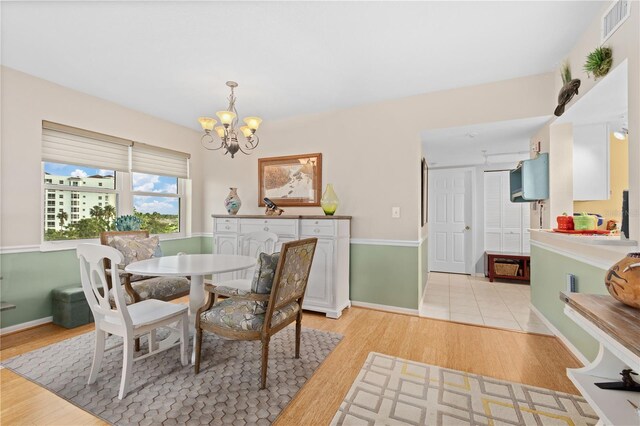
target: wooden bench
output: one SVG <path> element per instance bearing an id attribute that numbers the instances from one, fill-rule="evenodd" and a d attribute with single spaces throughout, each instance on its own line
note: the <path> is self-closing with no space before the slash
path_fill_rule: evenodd
<path id="1" fill-rule="evenodd" d="M 530 280 L 530 255 L 527 253 L 508 252 L 488 251 L 486 253 L 487 271 L 486 275 L 491 283 L 495 279 L 500 279 L 524 281 L 528 283 Z M 496 263 L 500 263 L 500 259 L 515 262 L 518 266 L 517 275 L 505 275 L 496 273 Z"/>

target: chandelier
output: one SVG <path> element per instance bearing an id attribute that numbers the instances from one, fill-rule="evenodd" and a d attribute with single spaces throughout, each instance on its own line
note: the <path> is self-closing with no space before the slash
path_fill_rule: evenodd
<path id="1" fill-rule="evenodd" d="M 225 156 L 228 152 L 233 157 L 239 151 L 246 155 L 250 154 L 252 150 L 258 146 L 259 140 L 258 136 L 255 134 L 261 123 L 262 119 L 258 117 L 247 117 L 243 120 L 246 125 L 240 126 L 239 130 L 247 140 L 242 147 L 238 140 L 238 134 L 236 127 L 238 123 L 237 112 L 235 106 L 236 97 L 235 99 L 234 89 L 239 85 L 233 81 L 227 81 L 226 84 L 232 92 L 228 98 L 229 102 L 227 110 L 216 112 L 216 116 L 219 118 L 221 125 L 216 126 L 217 120 L 210 117 L 201 117 L 197 119 L 205 132 L 201 139 L 201 143 L 206 149 L 213 150 L 225 149 Z M 213 134 L 214 130 L 221 141 L 217 141 Z"/>

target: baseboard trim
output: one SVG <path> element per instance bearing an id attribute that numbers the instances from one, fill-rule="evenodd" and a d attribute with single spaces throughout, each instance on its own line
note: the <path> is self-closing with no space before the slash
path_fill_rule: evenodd
<path id="1" fill-rule="evenodd" d="M 415 316 L 419 316 L 419 309 L 414 309 L 399 307 L 388 305 L 377 304 L 365 302 L 355 301 L 351 301 L 351 305 L 355 307 L 359 307 L 393 313 L 397 313 Z"/>
<path id="2" fill-rule="evenodd" d="M 51 323 L 53 319 L 51 316 L 14 325 L 6 327 L 0 329 L 0 336 L 2 336 L 35 327 L 44 324 Z"/>
<path id="3" fill-rule="evenodd" d="M 561 342 L 577 360 L 581 362 L 585 366 L 591 363 L 568 339 L 532 304 L 530 304 L 529 307 L 552 332 Z"/>

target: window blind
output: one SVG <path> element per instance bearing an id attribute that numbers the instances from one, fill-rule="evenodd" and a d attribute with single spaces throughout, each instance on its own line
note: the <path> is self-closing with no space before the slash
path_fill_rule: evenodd
<path id="1" fill-rule="evenodd" d="M 135 172 L 183 178 L 189 178 L 189 162 L 190 154 L 135 142 L 132 149 L 132 166 L 131 170 Z"/>
<path id="2" fill-rule="evenodd" d="M 52 162 L 78 165 L 125 172 L 129 170 L 129 148 L 134 142 L 80 129 L 49 122 L 43 121 L 42 142 L 42 160 Z"/>

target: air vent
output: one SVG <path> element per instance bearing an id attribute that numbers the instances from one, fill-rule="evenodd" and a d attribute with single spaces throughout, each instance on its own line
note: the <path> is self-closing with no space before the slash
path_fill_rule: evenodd
<path id="1" fill-rule="evenodd" d="M 612 4 L 608 10 L 605 13 L 602 19 L 602 35 L 601 39 L 603 43 L 619 28 L 630 15 L 631 0 L 618 0 Z"/>

